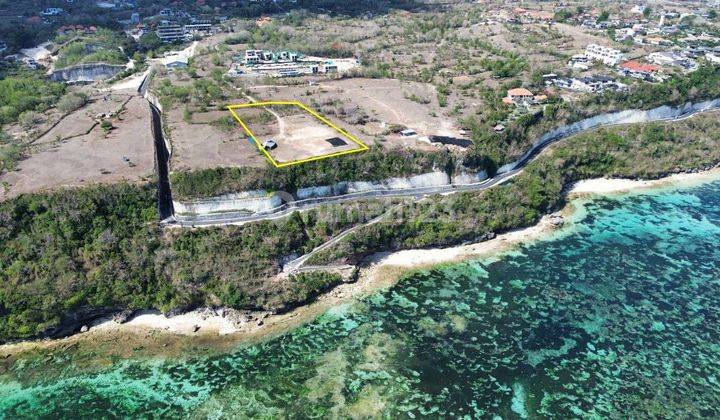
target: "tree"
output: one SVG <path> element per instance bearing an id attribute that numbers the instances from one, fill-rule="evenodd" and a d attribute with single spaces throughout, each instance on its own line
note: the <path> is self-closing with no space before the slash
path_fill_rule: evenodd
<path id="1" fill-rule="evenodd" d="M 710 9 L 708 13 L 708 18 L 712 20 L 715 20 L 717 17 L 717 11 L 714 9 Z"/>
<path id="2" fill-rule="evenodd" d="M 554 20 L 557 22 L 565 22 L 573 16 L 572 12 L 566 9 L 561 9 L 556 12 L 555 11 Z"/>
<path id="3" fill-rule="evenodd" d="M 114 128 L 112 124 L 109 120 L 103 119 L 100 124 L 100 126 L 103 131 L 106 135 Z"/>
<path id="4" fill-rule="evenodd" d="M 607 21 L 609 18 L 609 12 L 605 10 L 601 12 L 601 13 L 597 19 L 596 22 L 598 23 Z"/>
<path id="5" fill-rule="evenodd" d="M 615 40 L 616 38 L 616 30 L 613 28 L 609 28 L 607 31 L 607 33 L 610 39 Z"/>
<path id="6" fill-rule="evenodd" d="M 162 45 L 162 42 L 158 36 L 153 32 L 149 32 L 144 34 L 140 37 L 139 44 L 139 49 L 142 51 L 149 51 L 154 50 L 158 48 Z"/>
<path id="7" fill-rule="evenodd" d="M 652 12 L 652 8 L 650 6 L 646 6 L 643 11 L 643 15 L 645 18 L 649 18 Z"/>

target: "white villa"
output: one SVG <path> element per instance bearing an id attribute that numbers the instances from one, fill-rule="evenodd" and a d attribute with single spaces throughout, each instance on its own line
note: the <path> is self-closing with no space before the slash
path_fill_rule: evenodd
<path id="1" fill-rule="evenodd" d="M 596 61 L 600 61 L 609 66 L 614 66 L 623 60 L 623 54 L 619 50 L 594 44 L 589 44 L 586 48 L 585 55 L 591 59 Z"/>

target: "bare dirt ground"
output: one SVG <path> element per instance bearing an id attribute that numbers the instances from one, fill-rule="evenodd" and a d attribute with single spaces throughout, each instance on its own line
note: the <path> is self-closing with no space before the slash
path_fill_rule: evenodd
<path id="1" fill-rule="evenodd" d="M 95 123 L 95 116 L 104 113 L 111 114 L 121 109 L 123 105 L 134 93 L 133 91 L 119 91 L 113 94 L 103 93 L 94 93 L 90 95 L 88 102 L 84 107 L 65 116 L 56 108 L 49 109 L 43 113 L 41 122 L 28 130 L 17 123 L 8 125 L 3 128 L 16 139 L 20 139 L 24 142 L 46 143 L 65 139 L 69 137 L 87 133 Z"/>
<path id="2" fill-rule="evenodd" d="M 458 137 L 463 137 L 454 118 L 444 116 L 446 110 L 438 105 L 436 88 L 429 84 L 414 82 L 405 82 L 393 79 L 379 79 L 354 78 L 330 81 L 324 81 L 312 86 L 256 86 L 249 89 L 263 99 L 278 100 L 294 99 L 310 105 L 322 114 L 336 121 L 353 133 L 357 133 L 359 138 L 368 143 L 373 143 L 375 136 L 383 135 L 387 137 L 386 146 L 427 148 L 432 146 L 414 139 L 403 138 L 396 134 L 388 133 L 391 126 L 398 125 L 415 130 L 420 136 L 439 135 Z M 369 116 L 368 121 L 363 124 L 350 124 L 356 112 L 364 112 Z M 352 110 L 342 115 L 347 109 Z"/>
<path id="3" fill-rule="evenodd" d="M 85 186 L 96 183 L 114 183 L 122 181 L 136 182 L 151 179 L 154 172 L 154 148 L 151 132 L 150 115 L 147 100 L 134 95 L 116 118 L 111 119 L 114 128 L 106 135 L 99 126 L 94 127 L 87 135 L 82 135 L 59 141 L 48 140 L 38 143 L 31 148 L 29 157 L 19 162 L 17 170 L 0 175 L 0 181 L 4 186 L 0 191 L 0 201 L 25 193 L 45 191 L 55 188 L 70 186 Z M 76 122 L 68 121 L 66 133 L 74 133 L 89 123 L 81 117 Z M 122 157 L 127 157 L 130 162 L 125 162 Z M 83 109 L 78 114 L 84 115 Z"/>
<path id="4" fill-rule="evenodd" d="M 295 161 L 340 152 L 358 149 L 360 146 L 344 135 L 298 107 L 292 106 L 276 106 L 263 110 L 274 116 L 266 123 L 260 123 L 257 118 L 252 118 L 258 110 L 247 110 L 241 109 L 235 110 L 239 117 L 245 121 L 246 115 L 244 111 L 250 111 L 246 116 L 251 118 L 246 123 L 259 142 L 263 143 L 268 140 L 273 140 L 279 145 L 268 153 L 279 163 Z M 327 141 L 331 139 L 338 139 L 346 144 L 335 146 Z"/>
<path id="5" fill-rule="evenodd" d="M 261 155 L 255 144 L 248 140 L 242 128 L 233 121 L 228 130 L 222 130 L 209 123 L 222 118 L 231 117 L 227 111 L 215 111 L 204 113 L 195 113 L 192 117 L 192 123 L 184 120 L 182 109 L 175 108 L 166 112 L 166 124 L 171 133 L 172 153 L 170 165 L 172 171 L 181 171 L 205 169 L 217 167 L 226 167 L 245 166 L 262 167 L 267 164 L 265 157 Z"/>
<path id="6" fill-rule="evenodd" d="M 97 122 L 95 117 L 101 114 L 113 114 L 122 109 L 123 105 L 129 101 L 134 95 L 132 94 L 116 93 L 114 94 L 99 94 L 93 95 L 87 105 L 64 118 L 54 127 L 46 133 L 35 140 L 35 144 L 42 144 L 55 142 L 59 140 L 63 140 L 73 137 L 83 135 L 89 132 Z"/>

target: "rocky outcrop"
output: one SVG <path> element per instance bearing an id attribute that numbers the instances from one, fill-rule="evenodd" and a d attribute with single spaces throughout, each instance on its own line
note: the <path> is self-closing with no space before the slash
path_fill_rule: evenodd
<path id="1" fill-rule="evenodd" d="M 133 310 L 127 309 L 116 313 L 113 317 L 113 321 L 119 324 L 122 324 L 128 321 L 132 318 L 135 313 L 135 311 Z"/>
<path id="2" fill-rule="evenodd" d="M 113 77 L 126 69 L 126 65 L 113 65 L 102 63 L 95 63 L 93 64 L 82 64 L 61 69 L 57 69 L 50 74 L 50 78 L 55 81 L 62 81 L 70 83 L 87 82 L 92 82 L 109 79 Z"/>
<path id="3" fill-rule="evenodd" d="M 69 313 L 66 313 L 58 324 L 48 329 L 41 335 L 42 337 L 59 338 L 71 335 L 81 330 L 83 326 L 86 326 L 96 319 L 110 316 L 121 310 L 120 308 L 97 308 L 83 307 Z"/>

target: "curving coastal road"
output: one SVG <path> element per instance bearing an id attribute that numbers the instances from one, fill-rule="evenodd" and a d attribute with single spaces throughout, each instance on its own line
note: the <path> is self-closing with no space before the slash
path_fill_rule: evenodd
<path id="1" fill-rule="evenodd" d="M 159 179 L 159 207 L 165 226 L 198 227 L 237 224 L 281 218 L 295 211 L 302 211 L 329 204 L 341 203 L 376 198 L 411 197 L 419 198 L 436 194 L 450 194 L 466 191 L 482 191 L 506 181 L 516 175 L 541 152 L 552 144 L 576 134 L 598 128 L 625 124 L 680 120 L 704 112 L 720 109 L 720 98 L 693 104 L 689 103 L 678 107 L 663 106 L 649 110 L 630 110 L 598 115 L 551 131 L 540 137 L 521 158 L 500 168 L 493 177 L 477 183 L 385 190 L 374 190 L 334 196 L 320 197 L 288 202 L 269 211 L 254 213 L 249 215 L 245 212 L 230 212 L 207 215 L 174 215 L 168 173 L 169 152 L 165 149 L 160 111 L 150 101 L 156 147 L 163 150 L 156 150 Z M 141 85 L 139 92 L 144 95 L 151 75 Z"/>

